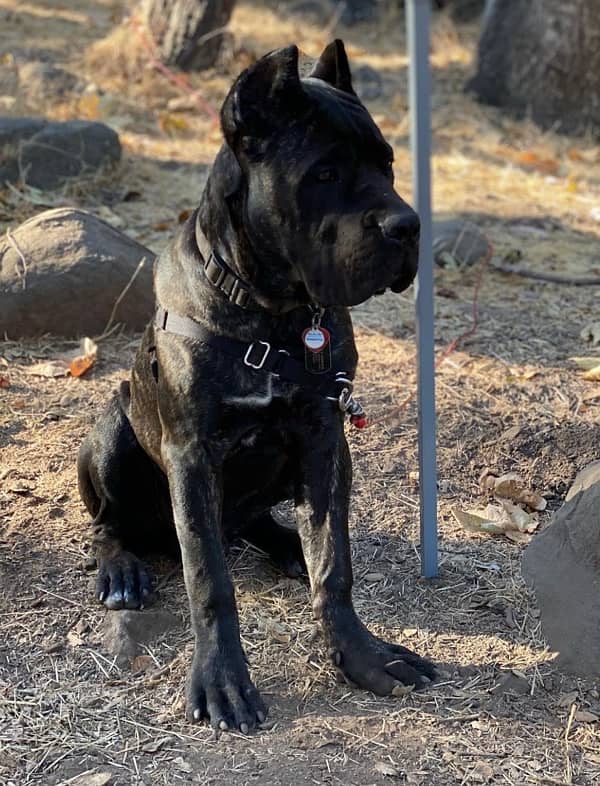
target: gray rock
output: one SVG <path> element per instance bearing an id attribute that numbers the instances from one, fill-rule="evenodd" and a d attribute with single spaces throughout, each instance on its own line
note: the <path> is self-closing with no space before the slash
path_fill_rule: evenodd
<path id="1" fill-rule="evenodd" d="M 50 63 L 39 61 L 24 63 L 18 68 L 19 78 L 19 91 L 29 104 L 43 104 L 50 98 L 57 100 L 63 99 L 80 85 L 78 78 L 73 74 Z"/>
<path id="2" fill-rule="evenodd" d="M 441 267 L 451 267 L 458 268 L 475 264 L 486 256 L 490 248 L 490 243 L 486 235 L 473 223 L 459 219 L 433 221 L 433 249 L 435 262 Z"/>
<path id="3" fill-rule="evenodd" d="M 20 170 L 24 180 L 28 185 L 44 190 L 57 188 L 70 178 L 78 178 L 90 175 L 101 167 L 117 163 L 121 156 L 121 146 L 117 133 L 103 123 L 84 121 L 71 121 L 63 123 L 49 123 L 37 133 L 22 143 L 20 154 Z"/>
<path id="4" fill-rule="evenodd" d="M 533 539 L 524 554 L 522 570 L 526 580 L 533 586 L 541 614 L 542 629 L 550 647 L 559 653 L 555 663 L 565 671 L 579 676 L 600 677 L 600 541 L 600 461 L 595 461 L 580 472 L 568 494 L 565 503 L 555 515 L 549 527 Z"/>
<path id="5" fill-rule="evenodd" d="M 530 691 L 530 686 L 529 681 L 525 678 L 511 672 L 509 672 L 502 675 L 496 685 L 491 689 L 491 693 L 497 695 L 511 694 L 522 695 L 527 695 Z"/>
<path id="6" fill-rule="evenodd" d="M 150 644 L 164 634 L 180 625 L 179 619 L 169 611 L 159 609 L 139 611 L 129 610 L 108 611 L 103 622 L 102 631 L 103 644 L 107 650 L 117 657 L 118 663 L 123 666 L 128 664 L 137 655 L 142 651 L 141 645 Z"/>
<path id="7" fill-rule="evenodd" d="M 6 182 L 13 182 L 19 179 L 19 167 L 18 158 L 20 148 L 23 142 L 29 139 L 39 132 L 47 125 L 47 121 L 41 118 L 23 117 L 16 118 L 10 117 L 0 117 L 0 188 Z"/>
<path id="8" fill-rule="evenodd" d="M 44 190 L 54 189 L 63 185 L 68 179 L 88 176 L 104 166 L 117 164 L 121 156 L 121 147 L 117 133 L 102 123 L 85 121 L 51 122 L 34 118 L 0 118 L 0 184 L 21 180 L 31 186 Z"/>
<path id="9" fill-rule="evenodd" d="M 89 213 L 72 208 L 57 208 L 36 215 L 0 238 L 0 334 L 15 338 L 51 333 L 71 337 L 99 335 L 105 328 L 117 299 L 131 280 L 141 259 L 147 259 L 115 311 L 114 321 L 123 323 L 131 329 L 142 330 L 153 312 L 152 268 L 155 255 L 143 246 Z"/>

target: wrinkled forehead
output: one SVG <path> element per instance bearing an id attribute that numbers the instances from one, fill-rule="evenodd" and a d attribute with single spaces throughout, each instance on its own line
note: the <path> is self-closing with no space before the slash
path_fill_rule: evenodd
<path id="1" fill-rule="evenodd" d="M 315 120 L 323 131 L 330 130 L 337 137 L 353 146 L 357 146 L 372 157 L 391 161 L 393 157 L 393 150 L 383 137 L 368 111 L 357 97 L 333 87 L 321 80 L 307 78 L 302 80 L 303 89 L 310 99 L 315 109 Z"/>

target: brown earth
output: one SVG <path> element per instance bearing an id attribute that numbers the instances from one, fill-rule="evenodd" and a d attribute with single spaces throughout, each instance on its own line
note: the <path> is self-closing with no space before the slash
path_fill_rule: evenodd
<path id="1" fill-rule="evenodd" d="M 432 582 L 419 579 L 413 293 L 377 299 L 354 311 L 361 361 L 358 391 L 375 424 L 367 431 L 349 433 L 355 468 L 352 526 L 357 608 L 372 629 L 429 655 L 440 664 L 441 677 L 427 692 L 383 700 L 336 683 L 312 624 L 306 585 L 279 577 L 260 555 L 240 546 L 230 556 L 241 613 L 242 637 L 255 680 L 270 703 L 272 727 L 247 738 L 233 734 L 215 739 L 208 728 L 188 725 L 182 717 L 182 690 L 191 647 L 182 579 L 176 563 L 155 560 L 162 605 L 181 617 L 182 627 L 148 648 L 135 673 L 121 671 L 100 643 L 103 610 L 92 599 L 88 560 L 89 530 L 76 489 L 74 461 L 79 442 L 129 367 L 138 338 L 121 332 L 101 341 L 96 366 L 81 379 L 34 377 L 26 367 L 67 347 L 51 337 L 34 343 L 2 342 L 0 376 L 11 384 L 0 395 L 0 784 L 98 784 L 135 784 L 357 784 L 407 783 L 440 786 L 476 783 L 593 785 L 600 779 L 599 694 L 596 684 L 559 674 L 541 636 L 538 610 L 520 575 L 521 547 L 505 538 L 473 535 L 461 529 L 449 511 L 483 504 L 477 480 L 482 469 L 519 471 L 549 501 L 544 526 L 579 469 L 598 457 L 600 387 L 582 379 L 569 357 L 599 353 L 578 335 L 596 317 L 599 289 L 535 283 L 494 273 L 489 267 L 463 272 L 441 271 L 436 275 L 438 353 L 471 327 L 474 297 L 480 306 L 477 329 L 440 363 L 438 378 L 440 577 Z M 122 2 L 0 0 L 3 112 L 16 115 L 25 109 L 10 80 L 16 57 L 38 50 L 97 86 L 65 103 L 49 101 L 44 110 L 49 117 L 93 116 L 114 125 L 123 138 L 127 154 L 121 170 L 50 196 L 19 188 L 0 191 L 0 225 L 3 231 L 43 208 L 67 203 L 90 209 L 158 252 L 169 239 L 183 210 L 193 206 L 220 136 L 201 108 L 174 110 L 183 94 L 148 65 L 148 55 L 133 32 L 104 39 L 122 16 Z M 473 103 L 459 90 L 470 69 L 477 28 L 456 29 L 444 16 L 436 18 L 433 43 L 435 211 L 471 218 L 490 235 L 496 261 L 519 250 L 530 268 L 572 275 L 599 274 L 598 226 L 591 209 L 600 205 L 600 152 L 588 142 L 545 134 Z M 335 32 L 346 38 L 354 63 L 368 63 L 383 73 L 387 95 L 369 105 L 396 150 L 397 188 L 410 197 L 406 102 L 406 63 L 401 17 L 390 13 L 377 29 L 323 30 L 285 12 L 285 4 L 241 2 L 230 25 L 237 44 L 231 60 L 214 72 L 190 78 L 190 86 L 216 109 L 235 72 L 261 52 L 294 40 L 312 57 Z M 116 57 L 118 41 L 127 41 L 127 57 Z"/>

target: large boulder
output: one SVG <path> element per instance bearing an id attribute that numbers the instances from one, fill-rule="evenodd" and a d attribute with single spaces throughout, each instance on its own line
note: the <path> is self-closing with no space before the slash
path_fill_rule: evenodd
<path id="1" fill-rule="evenodd" d="M 92 336 L 102 333 L 120 296 L 135 275 L 133 282 L 116 307 L 113 322 L 121 322 L 131 329 L 140 330 L 145 326 L 153 311 L 152 269 L 155 255 L 146 248 L 91 214 L 74 208 L 57 208 L 39 214 L 0 237 L 0 335 L 15 338 L 51 333 L 67 337 Z M 137 270 L 142 259 L 144 264 Z"/>
<path id="2" fill-rule="evenodd" d="M 541 615 L 542 629 L 550 648 L 558 652 L 556 664 L 569 673 L 590 677 L 600 677 L 600 529 L 600 461 L 595 461 L 580 472 L 567 495 L 565 503 L 555 515 L 550 526 L 534 539 L 525 551 L 522 568 L 524 577 L 534 588 Z"/>
<path id="3" fill-rule="evenodd" d="M 89 176 L 102 167 L 114 165 L 121 159 L 121 146 L 117 133 L 103 123 L 78 120 L 63 122 L 50 122 L 36 118 L 0 118 L 0 186 L 5 182 L 15 182 L 20 180 L 30 186 L 43 190 L 57 189 L 70 179 Z"/>

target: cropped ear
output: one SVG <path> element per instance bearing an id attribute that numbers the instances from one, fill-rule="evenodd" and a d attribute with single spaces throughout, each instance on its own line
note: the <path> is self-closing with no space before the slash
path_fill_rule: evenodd
<path id="1" fill-rule="evenodd" d="M 311 77 L 323 80 L 339 90 L 356 95 L 352 85 L 351 73 L 349 63 L 343 41 L 337 38 L 325 48 L 310 75 Z"/>
<path id="2" fill-rule="evenodd" d="M 221 121 L 224 134 L 229 145 L 235 149 L 237 140 L 241 137 L 249 137 L 255 139 L 265 139 L 276 129 L 288 123 L 290 119 L 301 114 L 308 103 L 308 99 L 301 85 L 298 69 L 298 47 L 290 46 L 270 53 L 262 58 L 238 77 L 226 98 L 221 111 Z"/>

